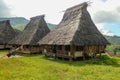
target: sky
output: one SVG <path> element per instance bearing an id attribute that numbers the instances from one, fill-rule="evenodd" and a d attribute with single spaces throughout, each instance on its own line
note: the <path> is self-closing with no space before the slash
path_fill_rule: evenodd
<path id="1" fill-rule="evenodd" d="M 115 35 L 120 36 L 120 0 L 0 0 L 0 17 L 24 17 L 28 19 L 31 17 L 39 15 L 45 14 L 45 18 L 46 22 L 47 22 L 55 24 L 59 24 L 59 23 L 61 20 L 66 9 L 70 7 L 74 6 L 81 3 L 85 1 L 89 1 L 90 3 L 88 7 L 88 10 L 90 14 L 92 19 L 97 27 L 102 33 L 106 35 L 113 36 Z"/>

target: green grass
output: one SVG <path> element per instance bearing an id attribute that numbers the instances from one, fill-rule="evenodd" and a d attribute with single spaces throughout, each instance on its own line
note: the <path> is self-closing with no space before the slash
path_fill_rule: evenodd
<path id="1" fill-rule="evenodd" d="M 7 54 L 8 52 L 8 50 L 0 50 L 0 54 Z"/>
<path id="2" fill-rule="evenodd" d="M 31 56 L 27 56 L 19 58 L 12 58 L 0 59 L 0 80 L 119 80 L 120 78 L 120 59 L 118 58 L 111 58 L 105 55 L 102 55 L 102 57 L 98 57 L 96 60 L 92 59 L 94 60 L 76 61 L 72 62 L 57 60 L 49 59 L 45 57 L 42 55 L 33 55 Z"/>

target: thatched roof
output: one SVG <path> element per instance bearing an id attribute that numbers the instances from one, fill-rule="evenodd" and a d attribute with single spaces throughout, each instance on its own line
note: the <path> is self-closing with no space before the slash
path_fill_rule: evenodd
<path id="1" fill-rule="evenodd" d="M 70 8 L 66 10 L 62 20 L 59 24 L 56 29 L 52 31 L 48 34 L 41 40 L 39 42 L 40 45 L 46 45 L 44 44 L 51 45 L 71 45 L 69 44 L 76 45 L 82 45 L 80 46 L 85 45 L 104 45 L 108 44 L 108 42 L 104 37 L 99 31 L 93 22 L 89 13 L 87 10 L 87 8 L 88 4 L 85 2 L 83 3 L 78 5 Z"/>
<path id="2" fill-rule="evenodd" d="M 16 34 L 13 28 L 11 27 L 10 22 L 9 20 L 4 20 L 6 21 L 0 21 L 0 44 L 4 45 L 5 44 L 6 44 L 16 36 Z"/>
<path id="3" fill-rule="evenodd" d="M 27 25 L 23 31 L 24 32 L 22 32 L 12 40 L 8 43 L 10 44 L 25 45 L 37 45 L 37 42 L 41 39 L 49 32 L 50 32 L 50 31 L 44 19 L 44 15 L 42 15 L 40 16 L 32 17 L 30 21 Z"/>

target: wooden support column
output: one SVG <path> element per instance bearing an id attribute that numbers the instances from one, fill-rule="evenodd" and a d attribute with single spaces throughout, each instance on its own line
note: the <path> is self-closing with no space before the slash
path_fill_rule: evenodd
<path id="1" fill-rule="evenodd" d="M 66 46 L 62 45 L 62 53 L 61 51 L 62 55 L 62 60 L 64 60 L 65 52 L 65 47 Z"/>
<path id="2" fill-rule="evenodd" d="M 4 46 L 4 50 L 6 48 L 7 44 L 5 44 Z"/>
<path id="3" fill-rule="evenodd" d="M 31 48 L 33 46 L 30 46 L 30 54 L 32 54 L 31 51 L 32 51 Z"/>
<path id="4" fill-rule="evenodd" d="M 83 60 L 85 60 L 85 56 L 86 50 L 86 46 L 84 46 L 83 55 Z"/>
<path id="5" fill-rule="evenodd" d="M 56 52 L 55 59 L 58 59 L 58 45 L 56 45 Z"/>
<path id="6" fill-rule="evenodd" d="M 53 49 L 54 49 L 54 45 L 51 45 L 51 57 L 54 58 L 54 54 Z"/>
<path id="7" fill-rule="evenodd" d="M 57 46 L 56 45 L 54 46 L 55 50 L 55 54 L 54 58 L 57 59 Z"/>
<path id="8" fill-rule="evenodd" d="M 69 57 L 69 61 L 72 61 L 72 57 L 74 53 L 74 46 L 72 45 L 70 45 L 70 50 Z"/>
<path id="9" fill-rule="evenodd" d="M 95 59 L 96 58 L 96 54 L 99 54 L 100 53 L 99 46 L 95 46 L 94 58 Z"/>
<path id="10" fill-rule="evenodd" d="M 94 46 L 93 57 L 94 58 L 95 58 L 96 48 L 96 46 Z"/>
<path id="11" fill-rule="evenodd" d="M 100 58 L 101 56 L 101 51 L 100 53 Z"/>
<path id="12" fill-rule="evenodd" d="M 43 54 L 44 46 L 42 45 L 43 46 L 38 46 L 39 51 L 37 51 L 41 54 Z"/>
<path id="13" fill-rule="evenodd" d="M 101 52 L 100 51 L 103 50 L 102 46 L 100 46 L 99 53 L 100 53 L 100 58 L 101 56 Z"/>

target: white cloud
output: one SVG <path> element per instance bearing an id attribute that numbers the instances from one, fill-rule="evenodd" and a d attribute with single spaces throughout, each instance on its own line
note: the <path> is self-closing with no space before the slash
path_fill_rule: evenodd
<path id="1" fill-rule="evenodd" d="M 55 23 L 59 23 L 62 18 L 62 17 L 64 13 L 62 11 L 67 9 L 68 8 L 83 2 L 85 1 L 89 1 L 90 0 L 8 0 L 10 1 L 6 0 L 3 0 L 10 6 L 12 6 L 13 9 L 12 14 L 16 15 L 17 16 L 22 16 L 27 18 L 31 18 L 30 17 L 42 14 L 46 14 L 46 21 L 48 22 Z M 89 11 L 93 19 L 93 16 L 96 12 L 101 11 L 110 11 L 116 9 L 119 5 L 119 1 L 117 0 L 108 0 L 104 2 L 105 1 L 99 0 L 91 0 L 90 1 L 91 2 L 92 2 L 88 8 Z"/>
<path id="2" fill-rule="evenodd" d="M 98 29 L 103 35 L 112 36 L 114 35 L 111 31 L 104 29 L 104 24 L 103 23 L 100 23 L 96 24 L 96 25 Z"/>
<path id="3" fill-rule="evenodd" d="M 115 23 L 120 21 L 120 14 L 116 11 L 99 11 L 95 13 L 94 16 L 94 21 L 97 23 Z"/>
<path id="4" fill-rule="evenodd" d="M 118 7 L 117 8 L 117 12 L 120 13 L 120 6 Z"/>
<path id="5" fill-rule="evenodd" d="M 102 28 L 101 33 L 108 36 L 114 36 L 114 34 L 110 31 L 103 29 Z"/>
<path id="6" fill-rule="evenodd" d="M 113 24 L 117 24 L 115 23 L 120 22 L 120 3 L 119 5 L 120 1 L 116 0 L 108 0 L 105 2 L 103 2 L 96 0 L 97 1 L 92 3 L 94 4 L 90 6 L 92 7 L 88 8 L 88 9 L 91 14 L 92 18 L 100 31 L 105 35 L 107 35 L 112 36 L 117 34 L 114 34 L 114 33 L 110 31 L 105 29 L 104 27 L 106 24 L 110 24 L 108 25 Z"/>
<path id="7" fill-rule="evenodd" d="M 7 8 L 9 7 L 5 4 L 4 0 L 0 0 L 0 17 L 10 17 L 11 15 L 10 10 L 11 12 L 10 8 Z"/>

